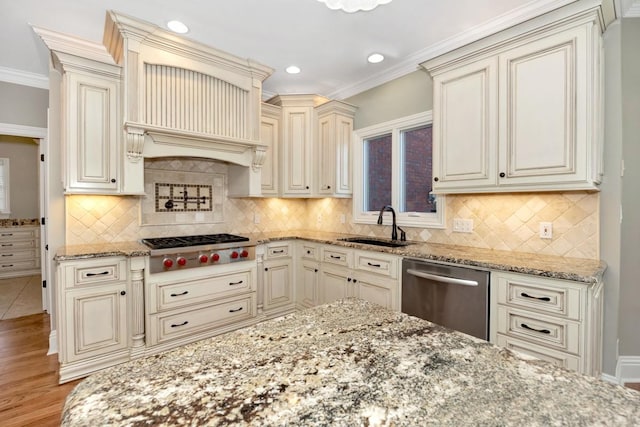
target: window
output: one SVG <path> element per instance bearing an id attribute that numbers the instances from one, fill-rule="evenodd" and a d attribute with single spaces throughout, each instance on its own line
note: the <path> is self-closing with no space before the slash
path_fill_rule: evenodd
<path id="1" fill-rule="evenodd" d="M 10 214 L 9 197 L 9 158 L 0 158 L 0 214 Z"/>
<path id="2" fill-rule="evenodd" d="M 396 211 L 398 225 L 437 228 L 444 228 L 444 197 L 432 195 L 432 116 L 427 112 L 357 130 L 356 137 L 354 176 L 354 222 L 375 224 L 380 210 L 384 205 L 391 205 Z M 387 219 L 384 224 L 390 224 Z"/>

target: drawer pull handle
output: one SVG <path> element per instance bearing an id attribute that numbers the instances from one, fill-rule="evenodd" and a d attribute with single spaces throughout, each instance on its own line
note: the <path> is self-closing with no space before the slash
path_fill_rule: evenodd
<path id="1" fill-rule="evenodd" d="M 100 276 L 109 274 L 109 271 L 102 271 L 104 272 L 96 273 L 86 273 L 86 275 L 87 277 Z"/>
<path id="2" fill-rule="evenodd" d="M 172 297 L 174 297 L 186 295 L 190 292 L 189 291 L 185 291 L 181 293 L 173 293 L 169 295 Z"/>
<path id="3" fill-rule="evenodd" d="M 538 297 L 532 296 L 526 293 L 522 292 L 521 293 L 520 295 L 525 298 L 535 299 L 537 300 L 549 302 L 552 299 L 549 297 Z"/>
<path id="4" fill-rule="evenodd" d="M 229 286 L 233 286 L 238 285 L 243 283 L 243 280 L 241 280 L 237 282 L 229 282 Z"/>
<path id="5" fill-rule="evenodd" d="M 526 324 L 522 323 L 520 326 L 525 329 L 545 334 L 550 334 L 551 332 L 550 330 L 546 329 L 539 329 L 533 328 L 529 326 Z"/>
<path id="6" fill-rule="evenodd" d="M 7 265 L 3 264 L 2 267 L 12 267 L 15 265 L 11 264 L 5 264 Z"/>
<path id="7" fill-rule="evenodd" d="M 338 256 L 330 255 L 330 258 L 335 259 L 341 259 L 341 256 Z"/>
<path id="8" fill-rule="evenodd" d="M 229 312 L 231 313 L 238 312 L 243 310 L 243 307 L 239 307 L 241 308 L 234 309 L 230 309 Z"/>
<path id="9" fill-rule="evenodd" d="M 11 243 L 7 244 L 3 244 L 0 246 L 5 247 L 10 247 L 14 245 Z"/>
<path id="10" fill-rule="evenodd" d="M 10 257 L 14 255 L 15 254 L 2 254 L 2 257 Z"/>
<path id="11" fill-rule="evenodd" d="M 187 321 L 185 321 L 179 324 L 171 324 L 171 326 L 172 328 L 184 326 L 188 324 L 189 322 Z"/>
<path id="12" fill-rule="evenodd" d="M 275 254 L 285 253 L 284 252 L 284 250 L 273 250 L 272 252 Z"/>
<path id="13" fill-rule="evenodd" d="M 374 263 L 367 262 L 367 265 L 373 267 L 379 268 L 382 266 L 379 264 L 372 264 Z"/>
<path id="14" fill-rule="evenodd" d="M 9 237 L 13 236 L 13 233 L 4 233 L 0 235 L 3 237 Z"/>

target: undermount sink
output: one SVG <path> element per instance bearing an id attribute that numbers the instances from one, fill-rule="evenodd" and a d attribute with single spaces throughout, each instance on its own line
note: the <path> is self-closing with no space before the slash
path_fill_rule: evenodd
<path id="1" fill-rule="evenodd" d="M 377 239 L 373 238 L 357 237 L 353 237 L 351 238 L 341 238 L 337 240 L 341 241 L 379 246 L 390 247 L 402 247 L 412 244 L 405 241 L 400 241 Z"/>

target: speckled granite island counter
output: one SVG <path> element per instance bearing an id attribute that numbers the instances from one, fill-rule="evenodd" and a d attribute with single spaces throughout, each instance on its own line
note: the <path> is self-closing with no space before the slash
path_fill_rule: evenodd
<path id="1" fill-rule="evenodd" d="M 67 398 L 62 423 L 67 426 L 110 425 L 232 425 L 281 426 L 286 425 L 327 426 L 387 425 L 400 426 L 433 425 L 491 425 L 512 426 L 535 425 L 640 425 L 640 393 L 555 367 L 545 362 L 525 359 L 509 351 L 418 319 L 358 300 L 343 300 L 290 315 L 154 356 L 136 360 L 97 373 L 80 383 Z"/>

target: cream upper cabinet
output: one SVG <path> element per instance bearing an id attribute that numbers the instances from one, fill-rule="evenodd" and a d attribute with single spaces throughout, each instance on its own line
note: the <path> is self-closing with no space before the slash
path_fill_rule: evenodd
<path id="1" fill-rule="evenodd" d="M 66 116 L 66 145 L 65 192 L 70 193 L 116 193 L 118 189 L 119 174 L 118 161 L 119 155 L 118 109 L 119 81 L 117 77 L 94 75 L 71 71 L 64 72 L 63 85 L 65 86 L 64 109 Z"/>
<path id="2" fill-rule="evenodd" d="M 281 107 L 281 141 L 278 151 L 279 195 L 283 197 L 351 197 L 351 144 L 355 107 L 339 101 L 332 101 L 316 95 L 281 95 L 271 99 L 268 103 Z M 263 191 L 263 195 L 269 195 L 274 193 Z"/>
<path id="3" fill-rule="evenodd" d="M 434 187 L 443 190 L 463 187 L 470 188 L 495 186 L 497 182 L 497 139 L 498 127 L 497 114 L 498 62 L 496 58 L 487 58 L 434 76 L 433 145 L 433 165 Z"/>
<path id="4" fill-rule="evenodd" d="M 261 143 L 267 146 L 266 157 L 261 169 L 261 190 L 263 195 L 268 196 L 277 196 L 279 192 L 279 176 L 278 172 L 279 168 L 278 156 L 280 147 L 281 135 L 280 131 L 281 125 L 281 108 L 274 105 L 263 103 L 262 106 L 261 131 Z"/>
<path id="5" fill-rule="evenodd" d="M 315 188 L 317 194 L 329 197 L 351 197 L 352 193 L 351 165 L 351 145 L 353 129 L 353 118 L 355 111 L 355 107 L 339 101 L 330 101 L 316 108 L 317 118 L 317 126 L 316 145 L 318 154 L 316 171 L 317 181 Z"/>
<path id="6" fill-rule="evenodd" d="M 572 5 L 514 27 L 422 64 L 432 74 L 434 81 L 434 179 L 433 188 L 436 193 L 571 190 L 597 190 L 601 173 L 601 47 L 602 17 L 598 8 L 579 10 L 584 5 Z"/>

